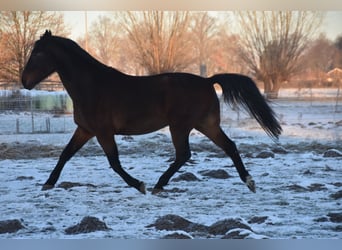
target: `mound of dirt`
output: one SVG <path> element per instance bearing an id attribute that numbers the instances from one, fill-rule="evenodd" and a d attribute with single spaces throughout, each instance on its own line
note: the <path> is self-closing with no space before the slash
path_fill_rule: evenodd
<path id="1" fill-rule="evenodd" d="M 168 214 L 157 219 L 154 223 L 147 226 L 148 227 L 154 227 L 158 230 L 177 231 L 179 230 L 187 233 L 191 233 L 191 235 L 184 234 L 177 232 L 165 236 L 162 238 L 172 239 L 176 239 L 193 238 L 193 236 L 200 235 L 201 237 L 205 236 L 206 238 L 215 237 L 220 235 L 227 238 L 244 238 L 254 232 L 249 225 L 243 223 L 241 219 L 226 219 L 218 221 L 210 226 L 208 226 L 192 222 L 178 215 Z M 237 231 L 242 231 L 241 235 L 236 233 L 229 234 L 232 230 Z"/>
<path id="2" fill-rule="evenodd" d="M 101 221 L 97 218 L 96 217 L 86 216 L 88 217 L 84 217 L 80 223 L 76 225 L 69 227 L 66 230 L 65 228 L 65 233 L 70 235 L 75 234 L 88 233 L 98 231 L 106 231 L 110 230 L 105 223 Z"/>
<path id="3" fill-rule="evenodd" d="M 283 147 L 278 145 L 276 146 L 271 149 L 273 153 L 282 154 L 288 154 L 288 151 Z"/>
<path id="4" fill-rule="evenodd" d="M 233 230 L 229 232 L 222 237 L 222 239 L 244 239 L 248 236 L 249 236 L 250 233 L 249 232 L 244 230 L 239 230 L 240 229 L 236 230 Z"/>
<path id="5" fill-rule="evenodd" d="M 168 234 L 162 237 L 162 239 L 192 239 L 192 237 L 188 235 L 181 233 L 171 233 L 173 234 Z"/>
<path id="6" fill-rule="evenodd" d="M 14 233 L 20 230 L 21 229 L 25 228 L 21 223 L 19 220 L 15 219 L 11 220 L 0 221 L 0 234 L 9 233 Z"/>
<path id="7" fill-rule="evenodd" d="M 259 153 L 254 157 L 257 158 L 263 158 L 261 159 L 270 158 L 274 158 L 275 156 L 275 155 L 272 151 L 268 151 L 266 150 L 264 151 L 263 151 Z"/>
<path id="8" fill-rule="evenodd" d="M 323 157 L 342 157 L 342 152 L 336 149 L 331 149 L 327 150 L 325 153 L 324 151 Z"/>
<path id="9" fill-rule="evenodd" d="M 340 190 L 335 193 L 330 195 L 331 198 L 336 199 L 334 200 L 341 199 L 342 197 L 342 190 Z"/>
<path id="10" fill-rule="evenodd" d="M 209 229 L 205 226 L 200 224 L 194 223 L 180 216 L 171 214 L 169 214 L 159 218 L 155 221 L 156 222 L 147 226 L 148 227 L 154 227 L 158 230 L 166 230 L 170 231 L 175 230 L 181 230 L 187 232 L 194 232 L 198 231 L 201 232 L 206 231 Z"/>
<path id="11" fill-rule="evenodd" d="M 287 186 L 288 189 L 295 192 L 310 192 L 323 191 L 327 190 L 327 189 L 324 184 L 317 183 L 313 183 L 308 186 L 309 187 L 304 187 L 297 184 L 294 184 Z"/>
<path id="12" fill-rule="evenodd" d="M 331 222 L 338 223 L 342 223 L 342 213 L 328 213 L 328 216 Z"/>
<path id="13" fill-rule="evenodd" d="M 204 176 L 213 178 L 218 179 L 227 179 L 231 177 L 225 170 L 221 169 L 216 169 L 218 170 L 209 170 L 199 171 L 200 174 Z"/>
<path id="14" fill-rule="evenodd" d="M 249 226 L 245 224 L 239 219 L 223 219 L 225 220 L 221 220 L 213 224 L 209 227 L 209 233 L 215 235 L 222 235 L 226 234 L 230 230 L 239 228 L 242 229 L 246 229 L 250 231 L 254 231 Z"/>
<path id="15" fill-rule="evenodd" d="M 61 188 L 62 188 L 66 190 L 76 187 L 89 187 L 96 188 L 96 186 L 92 184 L 86 184 L 75 182 L 62 182 L 56 187 Z"/>
<path id="16" fill-rule="evenodd" d="M 177 177 L 172 179 L 172 181 L 176 182 L 183 181 L 200 181 L 195 175 L 189 172 L 188 172 L 181 174 Z"/>
<path id="17" fill-rule="evenodd" d="M 268 216 L 256 216 L 252 217 L 249 221 L 248 219 L 248 223 L 253 224 L 261 224 L 265 222 L 268 218 Z"/>

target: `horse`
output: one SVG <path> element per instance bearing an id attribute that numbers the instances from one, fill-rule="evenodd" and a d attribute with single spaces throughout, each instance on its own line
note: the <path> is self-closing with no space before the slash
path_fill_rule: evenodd
<path id="1" fill-rule="evenodd" d="M 164 73 L 154 75 L 138 76 L 128 75 L 102 63 L 90 55 L 75 42 L 68 38 L 52 35 L 51 31 L 47 30 L 35 43 L 22 73 L 21 79 L 24 88 L 31 90 L 40 82 L 56 71 L 61 81 L 72 100 L 74 109 L 74 121 L 77 126 L 69 142 L 63 150 L 52 172 L 43 186 L 42 190 L 52 189 L 58 180 L 64 166 L 72 157 L 88 140 L 95 137 L 102 148 L 109 162 L 111 168 L 130 186 L 146 195 L 145 183 L 133 177 L 123 169 L 119 159 L 118 149 L 115 140 L 115 135 L 139 135 L 153 132 L 168 126 L 175 151 L 175 159 L 160 177 L 152 190 L 152 194 L 156 194 L 164 190 L 170 179 L 191 157 L 189 141 L 189 134 L 194 129 L 200 132 L 207 137 L 230 157 L 241 179 L 252 192 L 256 191 L 255 181 L 246 169 L 241 158 L 235 143 L 225 134 L 220 125 L 220 108 L 219 99 L 214 87 L 215 82 L 221 86 L 225 102 L 232 105 L 239 105 L 249 112 L 272 139 L 277 140 L 282 130 L 276 115 L 263 96 L 252 79 L 242 74 L 217 74 L 210 77 L 203 77 L 193 74 L 180 72 Z"/>

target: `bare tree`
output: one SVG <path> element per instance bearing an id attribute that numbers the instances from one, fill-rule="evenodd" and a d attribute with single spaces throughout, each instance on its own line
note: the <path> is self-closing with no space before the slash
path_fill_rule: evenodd
<path id="1" fill-rule="evenodd" d="M 336 67 L 342 68 L 342 34 L 340 34 L 336 39 L 336 41 L 334 43 L 335 47 L 337 48 L 338 52 L 335 56 L 335 63 Z"/>
<path id="2" fill-rule="evenodd" d="M 208 12 L 194 12 L 191 16 L 192 23 L 191 30 L 193 47 L 195 50 L 195 54 L 197 58 L 197 62 L 199 63 L 199 71 L 201 76 L 207 76 L 208 65 L 213 54 L 215 50 L 215 39 L 218 34 L 218 27 L 216 18 L 210 16 Z"/>
<path id="3" fill-rule="evenodd" d="M 322 22 L 323 16 L 322 12 L 300 11 L 244 11 L 236 13 L 238 24 L 241 31 L 240 36 L 240 54 L 248 67 L 254 73 L 256 78 L 264 83 L 264 90 L 266 95 L 270 98 L 277 98 L 282 83 L 298 72 L 300 59 L 310 39 L 317 30 Z"/>
<path id="4" fill-rule="evenodd" d="M 118 54 L 120 47 L 120 31 L 117 23 L 113 19 L 108 16 L 99 16 L 97 20 L 91 25 L 89 33 L 90 34 L 89 39 L 89 45 L 95 53 L 95 57 L 96 57 L 101 61 L 106 64 L 113 66 L 118 59 Z"/>
<path id="5" fill-rule="evenodd" d="M 241 59 L 239 52 L 238 46 L 239 36 L 235 34 L 231 34 L 229 30 L 225 29 L 227 28 L 222 26 L 219 32 L 215 39 L 215 42 L 213 46 L 214 50 L 211 60 L 214 62 L 212 63 L 214 67 L 211 71 L 214 73 L 223 73 L 228 72 L 237 73 L 248 74 L 248 70 L 244 67 L 245 63 Z"/>
<path id="6" fill-rule="evenodd" d="M 6 51 L 0 54 L 0 79 L 12 82 L 19 82 L 21 73 L 31 51 L 34 42 L 47 28 L 56 34 L 65 35 L 68 33 L 65 25 L 64 24 L 63 15 L 54 12 L 36 11 L 1 11 L 0 16 L 0 47 Z"/>
<path id="7" fill-rule="evenodd" d="M 150 74 L 154 74 L 164 72 L 171 72 L 184 70 L 193 61 L 193 57 L 189 56 L 191 49 L 192 51 L 189 35 L 190 16 L 188 12 L 176 11 L 142 11 L 136 12 L 129 11 L 127 12 L 119 12 L 115 15 L 128 36 L 132 50 L 131 59 L 134 60 Z"/>
<path id="8" fill-rule="evenodd" d="M 336 56 L 338 53 L 338 49 L 334 46 L 333 42 L 327 39 L 324 35 L 320 35 L 319 39 L 316 39 L 309 43 L 307 50 L 303 56 L 303 64 L 311 74 L 311 78 L 319 80 L 318 81 L 319 86 L 326 76 L 326 73 L 331 70 L 335 67 Z"/>

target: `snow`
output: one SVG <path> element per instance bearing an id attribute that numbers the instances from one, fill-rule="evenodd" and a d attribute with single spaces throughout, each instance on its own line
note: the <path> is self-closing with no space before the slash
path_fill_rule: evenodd
<path id="1" fill-rule="evenodd" d="M 295 238 L 342 238 L 341 224 L 327 220 L 320 222 L 319 218 L 327 218 L 327 213 L 341 213 L 341 199 L 334 199 L 329 196 L 341 190 L 342 180 L 341 157 L 323 157 L 323 153 L 328 149 L 342 150 L 342 107 L 337 105 L 335 100 L 317 101 L 292 101 L 284 100 L 275 100 L 272 104 L 281 121 L 284 132 L 278 142 L 273 142 L 247 114 L 241 111 L 237 112 L 222 104 L 222 128 L 236 142 L 246 166 L 256 183 L 257 189 L 254 195 L 241 181 L 230 159 L 222 155 L 218 149 L 199 132 L 193 130 L 190 137 L 193 162 L 185 164 L 174 177 L 186 172 L 194 173 L 200 180 L 191 182 L 181 181 L 175 182 L 171 181 L 165 188 L 169 191 L 153 196 L 150 191 L 160 176 L 167 168 L 174 153 L 169 133 L 167 128 L 145 135 L 128 138 L 116 136 L 122 166 L 134 177 L 145 182 L 148 192 L 145 196 L 127 185 L 119 176 L 111 170 L 96 141 L 92 140 L 73 158 L 66 165 L 56 186 L 64 182 L 74 182 L 85 184 L 68 189 L 58 187 L 47 191 L 41 191 L 41 187 L 57 162 L 58 154 L 53 153 L 50 157 L 27 157 L 36 146 L 41 146 L 40 150 L 48 149 L 52 146 L 61 151 L 71 137 L 73 128 L 72 116 L 55 117 L 55 123 L 51 121 L 51 127 L 59 122 L 66 127 L 64 133 L 47 133 L 31 134 L 29 129 L 19 134 L 10 132 L 16 118 L 29 122 L 32 114 L 0 114 L 0 170 L 0 220 L 17 219 L 21 220 L 25 228 L 15 233 L 0 234 L 0 238 L 49 239 L 53 238 L 74 239 L 86 238 L 135 239 L 157 239 L 173 232 L 147 227 L 160 217 L 169 214 L 175 214 L 199 224 L 210 225 L 220 220 L 230 218 L 239 218 L 254 230 L 247 238 L 265 238 L 288 239 Z M 65 234 L 65 229 L 80 222 L 84 216 L 94 216 L 105 222 L 111 230 L 84 234 L 70 235 Z M 225 169 L 233 178 L 223 179 L 215 179 L 200 175 L 201 170 Z M 272 149 L 282 146 L 288 153 L 275 153 L 274 158 L 255 158 L 256 153 Z M 26 149 L 19 158 L 5 157 L 7 150 L 21 150 Z M 266 222 L 261 223 L 247 223 L 254 216 L 267 216 Z M 194 234 L 178 231 L 174 231 L 192 237 Z M 238 229 L 242 235 L 246 230 Z"/>

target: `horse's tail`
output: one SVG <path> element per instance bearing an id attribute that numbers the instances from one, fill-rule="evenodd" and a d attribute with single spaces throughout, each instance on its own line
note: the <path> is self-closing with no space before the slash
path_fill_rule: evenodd
<path id="1" fill-rule="evenodd" d="M 246 76 L 239 74 L 218 74 L 209 78 L 213 84 L 217 83 L 221 86 L 224 98 L 225 101 L 231 105 L 239 104 L 254 117 L 261 126 L 270 137 L 277 139 L 281 133 L 282 129 L 276 117 L 274 112 L 260 92 L 256 85 L 252 79 Z"/>

